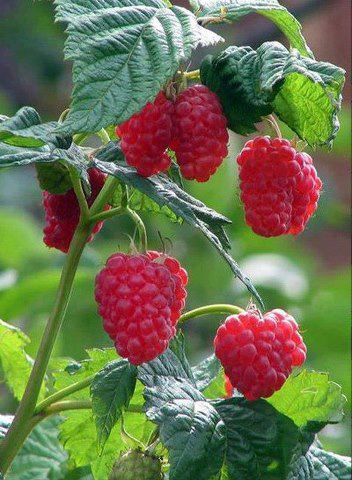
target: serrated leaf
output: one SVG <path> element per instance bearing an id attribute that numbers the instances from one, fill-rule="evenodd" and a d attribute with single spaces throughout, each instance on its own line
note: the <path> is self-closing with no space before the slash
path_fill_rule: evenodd
<path id="1" fill-rule="evenodd" d="M 221 365 L 217 357 L 213 354 L 201 362 L 196 366 L 192 368 L 192 371 L 196 382 L 197 388 L 201 391 L 206 390 L 216 379 L 221 371 Z"/>
<path id="2" fill-rule="evenodd" d="M 101 451 L 108 438 L 113 427 L 121 417 L 123 409 L 128 407 L 131 398 L 135 389 L 137 373 L 137 369 L 127 361 L 123 360 L 115 360 L 107 365 L 97 373 L 91 385 L 92 408 L 98 435 L 98 446 Z"/>
<path id="3" fill-rule="evenodd" d="M 256 51 L 249 47 L 230 47 L 215 57 L 207 57 L 201 65 L 201 81 L 219 96 L 230 126 L 236 133 L 247 134 L 255 131 L 255 123 L 261 121 L 262 117 L 274 112 L 302 139 L 313 146 L 331 144 L 337 133 L 339 126 L 337 115 L 341 106 L 341 93 L 344 83 L 344 70 L 329 63 L 320 62 L 301 56 L 297 50 L 288 51 L 284 46 L 277 42 L 267 42 L 260 46 Z"/>
<path id="4" fill-rule="evenodd" d="M 348 457 L 335 454 L 334 453 L 325 451 L 320 448 L 313 446 L 309 451 L 309 456 L 314 468 L 313 480 L 350 480 L 351 476 L 351 459 Z"/>
<path id="5" fill-rule="evenodd" d="M 289 472 L 289 463 L 300 437 L 299 430 L 289 418 L 279 413 L 265 401 L 261 400 L 254 402 L 249 402 L 243 398 L 233 398 L 214 404 L 225 424 L 227 432 L 227 444 L 226 461 L 230 480 L 238 480 L 269 479 L 269 465 L 276 461 L 276 471 L 281 472 L 282 478 L 287 478 L 283 476 Z"/>
<path id="6" fill-rule="evenodd" d="M 145 390 L 146 406 L 148 418 L 157 424 L 160 430 L 160 439 L 169 452 L 170 471 L 169 476 L 170 480 L 208 480 L 220 470 L 224 459 L 225 449 L 224 425 L 213 406 L 209 404 L 198 390 L 185 380 L 181 382 L 175 379 L 171 380 L 161 376 L 152 387 L 148 386 Z"/>
<path id="7" fill-rule="evenodd" d="M 88 163 L 87 159 L 84 153 L 78 146 L 72 143 L 72 137 L 59 134 L 54 130 L 59 126 L 57 122 L 42 123 L 39 115 L 32 107 L 23 107 L 12 117 L 0 123 L 0 167 L 7 167 L 27 165 L 33 163 L 48 164 L 52 163 L 56 166 L 58 162 L 66 163 L 74 168 L 87 185 L 89 185 L 87 173 Z"/>
<path id="8" fill-rule="evenodd" d="M 138 189 L 132 189 L 131 187 L 129 194 L 129 205 L 133 210 L 140 211 L 145 211 L 158 214 L 162 214 L 168 218 L 173 222 L 178 223 L 182 223 L 182 218 L 178 217 L 172 210 L 165 205 L 161 207 L 155 202 L 146 195 L 142 194 Z M 111 203 L 112 207 L 120 206 L 122 197 L 122 187 L 119 185 L 114 192 Z"/>
<path id="9" fill-rule="evenodd" d="M 301 427 L 312 421 L 327 423 L 335 423 L 341 420 L 343 413 L 343 408 L 346 400 L 341 391 L 341 387 L 333 382 L 329 381 L 329 374 L 304 370 L 297 375 L 289 377 L 281 389 L 272 396 L 266 400 L 280 412 L 291 418 L 296 424 Z"/>
<path id="10" fill-rule="evenodd" d="M 238 265 L 228 252 L 230 245 L 228 238 L 224 230 L 224 226 L 232 222 L 225 217 L 205 206 L 202 202 L 194 198 L 179 187 L 167 177 L 164 175 L 156 175 L 148 178 L 144 178 L 138 175 L 133 167 L 127 166 L 124 162 L 124 158 L 118 142 L 111 142 L 98 153 L 93 161 L 94 166 L 104 172 L 116 177 L 124 183 L 137 189 L 157 203 L 161 207 L 167 205 L 177 216 L 181 217 L 192 226 L 200 230 L 216 249 L 229 265 L 232 271 L 237 277 L 248 289 L 261 305 L 263 305 L 261 298 L 249 279 L 242 273 Z"/>
<path id="11" fill-rule="evenodd" d="M 200 45 L 209 45 L 220 41 L 221 37 L 199 26 L 194 15 L 184 8 L 174 6 L 168 9 L 162 0 L 140 0 L 140 3 L 132 3 L 127 0 L 105 0 L 101 2 L 90 0 L 83 2 L 79 0 L 56 0 L 56 19 L 68 24 L 67 31 L 68 37 L 65 48 L 66 58 L 73 61 L 73 80 L 74 84 L 73 97 L 69 114 L 60 128 L 61 132 L 95 132 L 106 126 L 123 122 L 129 118 L 149 101 L 153 100 L 166 82 L 174 75 L 181 61 L 189 57 L 193 49 Z"/>
<path id="12" fill-rule="evenodd" d="M 37 425 L 28 438 L 12 464 L 9 472 L 6 478 L 9 480 L 41 480 L 45 479 L 56 480 L 64 480 L 67 470 L 67 454 L 63 449 L 58 440 L 58 426 L 62 421 L 56 417 L 45 420 Z"/>
<path id="13" fill-rule="evenodd" d="M 0 320 L 0 368 L 2 380 L 6 382 L 10 389 L 18 400 L 22 398 L 33 364 L 33 360 L 26 354 L 25 349 L 30 340 L 20 329 Z M 45 391 L 45 387 L 43 384 L 39 398 L 43 398 Z"/>
<path id="14" fill-rule="evenodd" d="M 307 45 L 301 31 L 301 26 L 298 20 L 282 5 L 276 0 L 191 0 L 193 8 L 196 12 L 197 17 L 204 22 L 208 22 L 212 18 L 219 21 L 236 21 L 245 16 L 252 13 L 257 13 L 267 18 L 277 25 L 277 26 L 288 39 L 292 48 L 296 48 L 303 55 L 308 56 L 312 56 L 312 52 Z"/>

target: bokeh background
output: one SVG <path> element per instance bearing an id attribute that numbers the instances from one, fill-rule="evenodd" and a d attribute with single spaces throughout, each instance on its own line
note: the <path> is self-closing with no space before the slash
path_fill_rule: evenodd
<path id="1" fill-rule="evenodd" d="M 244 141 L 243 137 L 233 135 L 230 154 L 220 170 L 206 185 L 187 183 L 187 190 L 230 218 L 234 223 L 228 230 L 233 246 L 233 255 L 258 288 L 268 309 L 279 307 L 289 310 L 301 323 L 308 349 L 308 367 L 331 372 L 331 379 L 342 385 L 348 400 L 346 411 L 350 411 L 350 216 L 350 81 L 348 77 L 344 95 L 344 104 L 341 114 L 341 127 L 332 152 L 318 150 L 313 153 L 317 169 L 324 183 L 324 190 L 318 211 L 303 234 L 297 238 L 264 239 L 253 234 L 245 225 L 238 192 L 235 158 Z M 27 352 L 34 357 L 55 294 L 64 255 L 46 248 L 42 243 L 43 214 L 41 196 L 33 167 L 0 171 L 0 318 L 21 327 L 32 339 Z M 68 106 L 71 87 L 71 64 L 63 62 L 64 35 L 60 26 L 53 23 L 53 6 L 49 1 L 0 0 L 0 113 L 10 115 L 23 105 L 35 106 L 45 120 L 54 119 Z M 133 227 L 127 219 L 117 219 L 108 222 L 93 244 L 87 246 L 75 284 L 73 296 L 62 332 L 55 348 L 55 355 L 73 357 L 78 360 L 85 357 L 84 348 L 109 346 L 110 342 L 102 329 L 93 298 L 94 276 L 109 254 L 119 248 L 126 249 L 128 245 L 127 233 L 133 236 Z M 161 248 L 158 232 L 171 240 L 173 252 L 182 262 L 190 274 L 188 309 L 211 303 L 234 303 L 245 307 L 249 301 L 248 295 L 239 282 L 233 278 L 227 266 L 199 233 L 187 227 L 171 224 L 160 216 L 142 215 L 148 226 L 151 248 Z M 319 60 L 330 61 L 350 71 L 351 0 L 287 0 L 280 2 L 292 10 L 303 23 L 305 37 Z M 235 25 L 216 28 L 233 43 L 256 46 L 267 40 L 282 40 L 275 26 L 259 16 L 251 15 Z M 211 351 L 213 335 L 221 318 L 200 318 L 187 326 L 187 344 L 191 358 L 195 362 Z M 323 441 L 326 447 L 343 454 L 349 454 L 350 426 L 347 416 L 343 424 L 325 428 Z M 0 384 L 0 412 L 13 412 L 16 403 L 4 386 Z M 199 50 L 193 62 L 195 68 L 205 52 Z"/>

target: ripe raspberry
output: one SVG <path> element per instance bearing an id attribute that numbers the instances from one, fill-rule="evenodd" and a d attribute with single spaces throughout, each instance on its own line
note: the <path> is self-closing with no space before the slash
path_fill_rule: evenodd
<path id="1" fill-rule="evenodd" d="M 306 356 L 306 347 L 301 336 L 298 331 L 298 326 L 292 316 L 280 309 L 275 309 L 265 314 L 262 319 L 256 311 L 249 311 L 229 316 L 223 325 L 219 327 L 214 341 L 215 353 L 222 364 L 226 374 L 229 378 L 232 385 L 236 388 L 249 400 L 255 400 L 261 397 L 270 397 L 275 391 L 280 389 L 290 374 L 293 366 L 299 366 L 304 363 Z"/>
<path id="2" fill-rule="evenodd" d="M 188 88 L 177 97 L 175 104 L 174 127 L 174 135 L 171 147 L 175 152 L 182 175 L 187 179 L 191 180 L 195 179 L 199 182 L 206 182 L 215 172 L 227 155 L 227 145 L 229 138 L 226 127 L 227 121 L 223 113 L 221 105 L 216 95 L 203 85 L 196 85 Z"/>
<path id="3" fill-rule="evenodd" d="M 175 326 L 185 306 L 186 296 L 187 298 L 187 292 L 185 288 L 188 282 L 188 275 L 185 269 L 181 267 L 180 263 L 176 259 L 156 251 L 148 251 L 147 255 L 151 260 L 155 260 L 159 259 L 163 265 L 167 267 L 171 274 L 175 284 L 175 296 L 174 301 L 170 308 L 171 308 L 171 322 Z"/>
<path id="4" fill-rule="evenodd" d="M 121 454 L 119 458 L 115 463 L 108 480 L 162 480 L 164 477 L 162 470 L 160 459 L 153 455 L 146 452 L 142 452 L 141 450 L 131 450 Z"/>
<path id="5" fill-rule="evenodd" d="M 44 243 L 49 247 L 53 247 L 67 254 L 74 233 L 79 222 L 80 210 L 76 196 L 73 189 L 71 189 L 63 194 L 52 194 L 46 191 L 43 192 L 43 203 L 45 212 Z M 91 195 L 87 200 L 88 205 L 91 206 L 105 183 L 106 175 L 97 169 L 90 169 L 88 173 L 91 187 Z M 99 232 L 103 226 L 103 222 L 98 222 L 94 227 L 88 241 L 89 242 L 93 240 L 95 234 Z M 106 206 L 105 209 L 111 208 Z"/>
<path id="6" fill-rule="evenodd" d="M 121 148 L 125 155 L 127 163 L 131 166 L 135 167 L 140 175 L 147 177 L 167 170 L 172 162 L 166 152 L 172 137 L 172 120 L 174 107 L 172 102 L 168 100 L 163 92 L 160 92 L 153 103 L 147 103 L 145 107 L 138 113 L 134 114 L 131 118 L 120 125 L 116 129 L 117 135 L 121 137 Z"/>
<path id="7" fill-rule="evenodd" d="M 309 219 L 316 210 L 322 184 L 318 176 L 311 157 L 306 153 L 297 152 L 291 145 L 289 141 L 284 139 L 264 137 L 258 137 L 247 143 L 237 159 L 240 171 L 239 175 L 240 181 L 241 199 L 244 205 L 246 222 L 256 234 L 266 237 L 277 236 L 284 234 L 291 234 L 295 235 L 302 232 Z"/>
<path id="8" fill-rule="evenodd" d="M 225 377 L 225 383 L 224 381 L 225 391 L 226 393 L 225 398 L 232 398 L 233 394 L 233 387 L 228 376 L 226 374 Z"/>
<path id="9" fill-rule="evenodd" d="M 99 307 L 98 312 L 102 317 L 105 330 L 115 342 L 116 349 L 120 355 L 136 365 L 152 360 L 163 352 L 168 346 L 170 340 L 176 333 L 175 327 L 185 296 L 183 285 L 185 281 L 185 271 L 175 264 L 175 260 L 167 257 L 162 263 L 157 260 L 162 255 L 154 251 L 146 254 L 128 255 L 120 253 L 112 255 L 96 278 L 95 297 Z"/>

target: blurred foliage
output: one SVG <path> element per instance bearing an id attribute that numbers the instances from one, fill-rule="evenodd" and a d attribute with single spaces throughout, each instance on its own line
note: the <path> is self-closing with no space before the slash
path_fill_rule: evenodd
<path id="1" fill-rule="evenodd" d="M 349 195 L 347 180 L 342 191 L 334 176 L 329 175 L 329 164 L 342 168 L 350 154 L 350 110 L 344 106 L 340 118 L 342 125 L 331 154 L 325 153 L 322 161 L 320 151 L 313 153 L 323 168 L 324 193 L 317 213 L 302 236 L 295 238 L 264 239 L 253 234 L 244 223 L 236 181 L 235 156 L 242 144 L 237 136 L 233 136 L 229 158 L 207 184 L 185 183 L 188 191 L 231 219 L 234 223 L 228 230 L 233 247 L 233 255 L 258 288 L 268 308 L 287 308 L 301 323 L 308 349 L 308 367 L 331 372 L 331 379 L 341 384 L 351 406 L 350 385 L 349 322 L 350 314 L 350 273 L 348 257 L 340 260 L 339 241 L 349 237 L 349 206 L 343 198 Z M 46 248 L 42 243 L 43 212 L 41 206 L 41 195 L 32 167 L 2 171 L 0 177 L 0 319 L 21 327 L 32 340 L 27 352 L 35 357 L 43 328 L 54 299 L 64 255 Z M 29 2 L 24 0 L 0 0 L 0 68 L 8 73 L 0 81 L 0 113 L 12 114 L 23 104 L 33 104 L 45 118 L 55 119 L 67 105 L 70 88 L 66 76 L 70 66 L 62 62 L 63 35 L 60 28 L 52 22 L 52 3 L 46 2 Z M 103 331 L 94 300 L 94 276 L 109 255 L 118 248 L 127 250 L 134 228 L 129 219 L 124 217 L 106 222 L 102 231 L 85 251 L 62 332 L 55 346 L 56 356 L 69 356 L 78 360 L 86 357 L 85 348 L 111 346 L 111 342 Z M 190 278 L 187 308 L 213 303 L 234 303 L 245 307 L 250 301 L 247 293 L 233 277 L 229 269 L 198 232 L 185 225 L 173 224 L 162 216 L 142 213 L 148 228 L 150 247 L 161 249 L 160 231 L 168 250 L 178 257 L 189 272 Z M 222 318 L 203 317 L 186 325 L 187 347 L 194 364 L 211 352 L 213 335 Z M 329 426 L 325 431 L 324 444 L 338 453 L 347 454 L 349 449 L 349 428 L 346 420 L 341 426 Z M 0 412 L 13 412 L 16 404 L 10 392 L 0 385 Z M 331 231 L 337 242 L 324 250 L 320 246 L 331 240 Z"/>

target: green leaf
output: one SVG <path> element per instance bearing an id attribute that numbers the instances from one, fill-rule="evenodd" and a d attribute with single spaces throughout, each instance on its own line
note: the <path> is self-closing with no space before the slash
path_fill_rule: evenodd
<path id="1" fill-rule="evenodd" d="M 65 480 L 94 480 L 94 479 L 91 472 L 91 468 L 89 467 L 81 467 L 73 470 L 69 471 L 65 477 Z"/>
<path id="2" fill-rule="evenodd" d="M 213 354 L 204 360 L 196 366 L 192 368 L 193 374 L 196 382 L 197 388 L 201 391 L 206 390 L 216 379 L 221 371 L 221 365 L 217 357 Z"/>
<path id="3" fill-rule="evenodd" d="M 18 400 L 22 398 L 33 364 L 33 360 L 26 354 L 25 349 L 30 340 L 21 330 L 0 320 L 0 371 L 4 380 Z M 44 398 L 45 386 L 41 390 L 40 398 Z"/>
<path id="4" fill-rule="evenodd" d="M 97 373 L 91 385 L 92 408 L 98 434 L 98 446 L 101 451 L 108 438 L 113 427 L 121 416 L 123 409 L 128 407 L 131 398 L 135 389 L 137 373 L 137 369 L 127 361 L 123 360 L 115 360 L 107 365 Z"/>
<path id="5" fill-rule="evenodd" d="M 297 375 L 289 377 L 282 388 L 271 397 L 267 401 L 279 411 L 293 420 L 300 427 L 304 426 L 311 421 L 327 423 L 335 423 L 341 421 L 343 414 L 343 409 L 346 399 L 341 392 L 341 387 L 333 382 L 329 381 L 329 374 L 304 370 Z"/>
<path id="6" fill-rule="evenodd" d="M 312 52 L 307 45 L 301 31 L 301 26 L 297 19 L 283 6 L 276 0 L 192 0 L 192 5 L 200 21 L 204 23 L 211 21 L 218 23 L 218 20 L 225 21 L 236 21 L 245 16 L 252 13 L 260 14 L 267 18 L 277 25 L 277 26 L 288 39 L 292 48 L 296 48 L 302 55 L 308 56 L 312 56 Z"/>
<path id="7" fill-rule="evenodd" d="M 32 107 L 23 107 L 12 117 L 0 123 L 0 167 L 7 167 L 27 165 L 33 163 L 52 163 L 63 162 L 73 167 L 85 182 L 89 185 L 87 174 L 88 163 L 85 154 L 78 146 L 73 143 L 71 136 L 64 136 L 55 132 L 58 126 L 57 122 L 42 123 L 39 115 Z"/>
<path id="8" fill-rule="evenodd" d="M 69 171 L 67 167 L 62 163 L 57 161 L 49 164 L 45 163 L 40 163 L 36 164 L 36 168 L 39 184 L 41 189 L 48 191 L 53 194 L 61 194 L 65 193 L 72 188 L 72 184 Z"/>
<path id="9" fill-rule="evenodd" d="M 238 133 L 247 134 L 255 131 L 255 123 L 261 121 L 262 117 L 274 112 L 302 139 L 313 146 L 331 144 L 337 133 L 339 126 L 337 115 L 341 106 L 341 93 L 344 83 L 344 70 L 331 64 L 320 62 L 301 56 L 297 50 L 288 51 L 284 46 L 277 42 L 267 42 L 260 46 L 256 51 L 249 47 L 230 47 L 215 57 L 207 56 L 201 67 L 201 81 L 218 95 L 228 120 L 229 127 Z"/>
<path id="10" fill-rule="evenodd" d="M 208 208 L 200 201 L 192 197 L 164 175 L 157 175 L 148 178 L 144 178 L 137 174 L 134 168 L 127 166 L 124 162 L 124 158 L 118 142 L 111 142 L 106 147 L 101 150 L 93 161 L 94 166 L 107 173 L 116 177 L 122 182 L 140 191 L 149 197 L 161 207 L 165 205 L 169 208 L 178 216 L 182 218 L 192 226 L 200 230 L 203 234 L 219 252 L 229 265 L 232 271 L 258 301 L 262 306 L 262 301 L 258 293 L 252 283 L 241 271 L 238 265 L 228 252 L 230 245 L 228 238 L 224 230 L 224 226 L 231 223 L 226 217 Z"/>
<path id="11" fill-rule="evenodd" d="M 131 188 L 129 192 L 129 205 L 133 210 L 140 211 L 144 211 L 152 213 L 161 214 L 165 216 L 173 222 L 178 223 L 182 223 L 182 218 L 178 217 L 172 210 L 165 205 L 164 206 L 160 206 L 154 201 L 147 196 L 142 193 L 137 189 Z M 120 206 L 122 198 L 122 188 L 120 184 L 114 192 L 111 203 L 112 207 Z"/>
<path id="12" fill-rule="evenodd" d="M 61 420 L 55 417 L 46 420 L 37 425 L 26 441 L 24 445 L 16 457 L 6 478 L 9 480 L 41 480 L 45 479 L 56 480 L 60 480 L 64 479 L 67 471 L 67 455 L 60 444 L 58 438 L 58 426 Z"/>
<path id="13" fill-rule="evenodd" d="M 0 414 L 0 440 L 4 438 L 12 422 L 14 417 L 12 415 L 8 415 Z"/>
<path id="14" fill-rule="evenodd" d="M 242 480 L 269 479 L 269 466 L 275 461 L 275 469 L 283 475 L 289 472 L 289 463 L 300 437 L 298 429 L 290 419 L 279 413 L 271 406 L 263 400 L 249 402 L 243 398 L 232 398 L 215 404 L 215 407 L 225 424 L 227 432 L 227 445 L 226 460 L 230 479 Z M 287 478 L 283 476 L 279 478 Z"/>
<path id="15" fill-rule="evenodd" d="M 309 459 L 313 465 L 314 471 L 313 480 L 350 480 L 351 476 L 351 459 L 348 457 L 338 455 L 331 452 L 324 451 L 320 448 L 313 446 L 309 451 Z"/>
<path id="16" fill-rule="evenodd" d="M 73 80 L 74 84 L 73 97 L 69 114 L 60 128 L 61 132 L 94 132 L 112 124 L 119 124 L 141 109 L 149 101 L 153 100 L 162 87 L 176 72 L 181 61 L 186 60 L 198 45 L 206 46 L 220 41 L 221 37 L 199 26 L 195 16 L 185 8 L 175 6 L 168 9 L 162 0 L 140 0 L 140 3 L 132 3 L 127 0 L 106 0 L 102 2 L 73 0 L 56 0 L 57 13 L 56 19 L 68 24 L 67 31 L 68 37 L 65 50 L 66 58 L 73 61 Z"/>
<path id="17" fill-rule="evenodd" d="M 207 402 L 200 392 L 185 380 L 181 382 L 175 379 L 171 381 L 165 377 L 155 378 L 154 386 L 148 386 L 145 390 L 146 405 L 148 418 L 157 424 L 160 430 L 160 439 L 169 452 L 170 471 L 169 476 L 170 480 L 208 480 L 220 471 L 224 458 L 225 448 L 224 425 L 214 407 Z"/>

